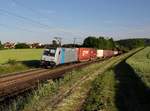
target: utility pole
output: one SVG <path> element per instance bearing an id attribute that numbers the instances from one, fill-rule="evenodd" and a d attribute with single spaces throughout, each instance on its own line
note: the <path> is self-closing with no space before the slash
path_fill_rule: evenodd
<path id="1" fill-rule="evenodd" d="M 75 48 L 76 39 L 78 38 L 73 38 L 73 44 Z"/>

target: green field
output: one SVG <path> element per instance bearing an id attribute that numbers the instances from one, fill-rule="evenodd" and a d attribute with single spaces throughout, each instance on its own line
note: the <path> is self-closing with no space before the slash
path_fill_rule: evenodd
<path id="1" fill-rule="evenodd" d="M 31 69 L 29 68 L 34 68 L 39 66 L 39 61 L 41 57 L 43 49 L 12 49 L 10 50 L 0 50 L 0 76 L 4 74 L 9 73 L 21 71 Z"/>
<path id="2" fill-rule="evenodd" d="M 138 75 L 143 81 L 143 82 L 149 86 L 150 88 L 150 47 L 148 47 L 139 52 L 134 55 L 127 60 L 127 63 L 131 65 L 131 66 Z"/>
<path id="3" fill-rule="evenodd" d="M 9 50 L 0 50 L 0 64 L 4 64 L 5 63 L 10 59 L 18 61 L 23 61 L 36 60 L 40 60 L 42 53 L 43 49 L 13 49 Z"/>

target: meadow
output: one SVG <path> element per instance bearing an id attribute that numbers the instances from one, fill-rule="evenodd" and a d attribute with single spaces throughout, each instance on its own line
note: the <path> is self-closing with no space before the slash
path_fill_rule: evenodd
<path id="1" fill-rule="evenodd" d="M 149 88 L 150 86 L 150 47 L 146 47 L 146 48 L 139 52 L 134 55 L 128 59 L 127 58 L 127 62 L 134 70 L 143 81 L 144 83 L 148 85 Z"/>
<path id="2" fill-rule="evenodd" d="M 43 49 L 11 49 L 7 50 L 0 50 L 0 76 L 6 74 L 6 73 L 10 73 L 20 71 L 27 70 L 31 68 L 34 68 L 39 66 L 40 59 L 42 54 Z"/>
<path id="3" fill-rule="evenodd" d="M 12 49 L 8 50 L 0 50 L 0 64 L 3 64 L 8 62 L 8 60 L 9 60 L 12 59 L 10 60 L 23 61 L 36 60 L 40 60 L 42 53 L 43 49 Z"/>

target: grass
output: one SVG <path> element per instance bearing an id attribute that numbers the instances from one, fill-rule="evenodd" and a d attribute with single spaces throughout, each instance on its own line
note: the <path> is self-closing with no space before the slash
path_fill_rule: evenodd
<path id="1" fill-rule="evenodd" d="M 36 60 L 40 60 L 41 54 L 42 56 L 42 50 L 44 49 L 12 49 L 8 50 L 0 50 L 0 64 L 4 64 L 5 63 L 10 59 L 18 61 L 23 61 Z"/>
<path id="2" fill-rule="evenodd" d="M 21 106 L 21 108 L 22 106 L 24 111 L 38 111 L 51 110 L 53 102 L 57 98 L 59 94 L 62 94 L 72 87 L 77 83 L 79 83 L 78 85 L 69 95 L 65 96 L 61 102 L 55 106 L 57 111 L 58 110 L 65 109 L 65 111 L 70 110 L 74 110 L 81 105 L 83 99 L 84 100 L 87 96 L 88 92 L 91 87 L 91 84 L 97 75 L 103 73 L 103 72 L 114 64 L 117 64 L 124 59 L 134 52 L 135 51 L 133 51 L 129 53 L 118 57 L 111 58 L 111 59 L 99 64 L 96 64 L 88 66 L 87 68 L 76 70 L 67 74 L 64 78 L 53 81 L 51 80 L 47 82 L 47 83 L 43 85 L 39 85 L 39 86 L 38 90 L 32 92 L 34 94 L 27 97 L 27 102 L 24 102 Z M 10 110 L 8 111 L 12 111 L 12 109 L 17 110 L 19 102 L 18 101 L 14 101 L 13 104 L 13 106 L 9 107 Z M 102 85 L 111 85 L 109 82 L 113 79 L 111 77 L 107 77 L 103 80 L 106 80 L 105 84 Z M 88 76 L 90 76 L 83 81 L 80 79 L 82 78 L 88 75 Z M 109 89 L 109 86 L 108 87 L 106 86 L 105 90 Z M 112 75 L 111 72 L 109 75 L 113 76 Z M 112 86 L 113 87 L 110 86 L 111 87 L 110 89 L 114 87 Z M 111 93 L 109 94 L 113 94 L 115 93 Z"/>
<path id="3" fill-rule="evenodd" d="M 39 110 L 39 111 L 46 107 L 47 103 L 50 107 L 52 103 L 52 100 L 60 94 L 64 92 L 74 85 L 76 82 L 84 76 L 88 74 L 92 71 L 97 69 L 99 65 L 100 64 L 94 64 L 96 65 L 91 65 L 86 68 L 81 69 L 72 71 L 67 73 L 65 77 L 60 79 L 54 80 L 50 80 L 43 84 L 39 85 L 38 90 L 33 90 L 33 92 L 29 95 L 27 94 L 28 97 L 24 98 L 25 97 L 19 97 L 15 100 L 10 102 L 10 104 L 3 107 L 1 104 L 0 110 L 1 109 L 7 111 L 14 111 L 19 110 L 30 111 Z M 20 98 L 22 98 L 22 101 L 24 101 L 24 103 L 20 102 Z M 21 106 L 21 109 L 19 109 L 19 106 Z"/>
<path id="4" fill-rule="evenodd" d="M 82 106 L 82 105 L 86 99 L 84 98 L 88 97 L 88 93 L 91 87 L 92 81 L 98 76 L 96 75 L 100 75 L 102 76 L 104 72 L 115 65 L 116 65 L 127 57 L 131 54 L 135 52 L 140 49 L 136 49 L 138 50 L 134 50 L 128 53 L 118 57 L 111 58 L 111 60 L 106 63 L 102 64 L 95 70 L 89 72 L 89 77 L 84 80 L 80 80 L 80 84 L 77 85 L 74 90 L 59 103 L 57 105 L 53 111 L 74 111 L 81 110 Z M 114 108 L 115 111 L 115 103 L 113 102 L 116 100 L 113 97 L 115 96 L 114 90 L 116 89 L 112 86 L 116 84 L 114 83 L 113 83 L 115 79 L 114 73 L 109 76 L 106 76 L 102 82 L 104 87 L 105 87 L 102 93 L 104 97 L 104 94 L 105 96 L 103 100 L 105 101 L 102 101 L 109 104 L 104 105 L 109 109 L 111 110 L 110 111 Z M 108 94 L 110 93 L 110 96 L 111 97 L 113 98 L 114 101 L 111 101 L 111 98 L 110 99 L 110 101 L 109 100 L 108 102 L 109 97 L 109 95 L 106 95 L 105 94 L 105 93 Z M 109 108 L 107 106 L 111 104 L 109 103 L 113 104 L 111 108 L 110 106 Z M 96 110 L 88 109 L 90 110 L 88 111 L 98 111 Z M 113 90 L 112 92 L 110 91 Z M 105 80 L 105 84 L 104 82 Z M 107 97 L 108 99 L 106 99 Z M 91 106 L 91 103 L 90 104 Z"/>
<path id="5" fill-rule="evenodd" d="M 39 91 L 42 92 L 39 90 L 38 89 L 38 93 L 34 95 L 34 97 L 30 100 L 32 101 L 28 103 L 25 107 L 27 107 L 23 110 L 25 111 L 29 111 L 29 110 L 31 111 L 38 110 L 38 111 L 47 109 L 47 107 L 50 111 L 51 110 L 53 102 L 52 101 L 58 98 L 57 97 L 57 96 L 66 91 L 71 87 L 79 80 L 83 77 L 87 75 L 91 72 L 93 72 L 93 70 L 96 70 L 99 66 L 99 64 L 94 64 L 96 65 L 91 65 L 86 68 L 78 70 L 73 71 L 67 74 L 63 79 L 59 79 L 58 81 L 51 81 L 51 83 L 48 83 L 48 87 L 50 85 L 51 87 L 51 85 L 55 86 L 52 88 L 56 90 L 51 90 L 47 91 L 47 89 L 46 88 L 42 89 L 45 91 L 43 92 L 48 92 L 48 94 L 49 95 L 42 93 L 45 94 L 41 96 L 41 93 L 40 95 Z"/>
<path id="6" fill-rule="evenodd" d="M 13 65 L 11 64 L 0 65 L 0 76 L 6 75 L 6 74 L 19 71 L 27 70 L 30 68 L 28 67 L 27 66 L 20 63 L 17 63 Z"/>
<path id="7" fill-rule="evenodd" d="M 149 88 L 150 86 L 150 47 L 148 47 L 139 52 L 134 55 L 127 60 L 127 63 L 131 65 L 132 68 L 133 66 L 133 68 L 145 83 L 145 85 L 146 83 Z"/>
<path id="8" fill-rule="evenodd" d="M 133 67 L 124 60 L 120 63 L 114 68 L 115 78 L 117 82 L 116 89 L 115 103 L 118 110 L 121 111 L 149 111 L 150 107 L 150 101 L 149 103 L 150 97 L 150 90 L 145 84 L 141 78 L 140 78 L 138 73 L 136 73 Z"/>
<path id="9" fill-rule="evenodd" d="M 89 95 L 85 102 L 83 106 L 83 111 L 96 111 L 100 110 L 105 111 L 116 111 L 115 100 L 115 84 L 116 86 L 115 76 L 113 70 L 109 70 L 107 71 L 102 75 L 104 76 L 100 75 L 93 81 L 91 91 L 90 89 Z"/>
<path id="10" fill-rule="evenodd" d="M 112 68 L 106 71 L 103 75 L 99 75 L 92 84 L 92 87 L 90 91 L 88 96 L 83 105 L 82 111 L 149 111 L 150 107 L 150 101 L 149 103 L 150 96 L 149 87 L 147 87 L 143 81 L 141 79 L 139 75 L 135 70 L 130 64 L 128 64 L 130 58 L 134 57 L 139 57 L 137 56 L 140 52 L 140 54 L 145 54 L 140 57 L 135 59 L 136 58 L 134 58 L 135 62 L 142 58 L 144 56 L 143 58 L 148 58 L 146 57 L 147 53 L 143 53 L 146 51 L 148 52 L 150 51 L 149 48 L 147 48 L 139 52 L 132 56 L 126 61 L 126 59 L 119 63 L 120 64 L 115 64 Z M 146 61 L 149 59 L 145 60 Z"/>
<path id="11" fill-rule="evenodd" d="M 8 50 L 0 50 L 0 75 L 8 73 L 16 72 L 25 70 L 36 67 L 38 66 L 40 58 L 41 58 L 42 52 L 43 49 L 12 49 Z"/>

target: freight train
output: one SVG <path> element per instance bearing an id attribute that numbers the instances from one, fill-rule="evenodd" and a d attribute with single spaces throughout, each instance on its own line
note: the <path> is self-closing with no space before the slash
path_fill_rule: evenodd
<path id="1" fill-rule="evenodd" d="M 93 48 L 66 48 L 59 47 L 55 48 L 50 48 L 44 49 L 44 50 L 41 60 L 41 65 L 46 67 L 50 66 L 52 67 L 62 64 L 77 62 L 89 61 L 94 59 L 101 58 L 105 58 L 114 56 L 119 54 L 119 51 L 107 50 L 97 50 Z"/>

